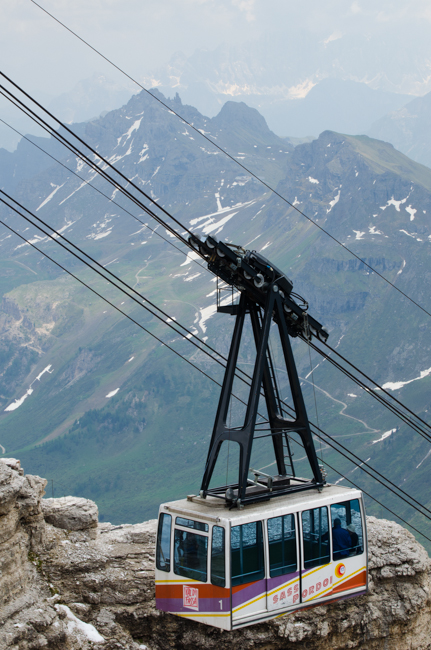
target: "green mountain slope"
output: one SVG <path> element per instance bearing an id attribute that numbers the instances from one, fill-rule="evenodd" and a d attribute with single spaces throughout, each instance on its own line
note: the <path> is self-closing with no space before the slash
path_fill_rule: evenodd
<path id="1" fill-rule="evenodd" d="M 431 367 L 428 317 L 299 213 L 297 207 L 402 290 L 429 309 L 431 172 L 380 141 L 325 132 L 315 141 L 292 147 L 270 132 L 257 112 L 229 102 L 213 121 L 175 99 L 171 105 L 269 183 L 296 206 L 287 205 L 178 122 L 146 96 L 137 95 L 125 107 L 79 129 L 93 146 L 196 233 L 209 234 L 261 251 L 294 280 L 294 288 L 310 303 L 310 312 L 330 329 L 330 344 L 381 383 L 416 381 L 394 389 L 394 394 L 427 419 L 429 406 L 427 369 Z M 48 263 L 41 255 L 1 231 L 0 242 L 6 280 L 0 322 L 4 363 L 0 380 L 0 442 L 8 456 L 20 456 L 27 471 L 47 476 L 55 495 L 72 493 L 97 499 L 104 520 L 133 522 L 154 515 L 160 501 L 198 490 L 220 388 L 110 306 Z M 234 319 L 215 312 L 216 288 L 214 278 L 175 243 L 177 250 L 168 245 L 171 237 L 75 159 L 65 157 L 65 163 L 111 198 L 110 202 L 64 168 L 52 167 L 20 183 L 14 195 L 155 303 L 226 356 Z M 424 478 L 429 445 L 329 365 L 312 353 L 319 426 L 426 504 L 431 502 Z M 43 251 L 55 256 L 114 304 L 217 381 L 222 380 L 222 368 L 127 297 L 62 252 L 52 240 L 37 241 Z M 323 459 L 372 492 L 399 515 L 416 522 L 415 514 L 337 454 L 323 447 Z M 301 342 L 294 345 L 311 420 L 316 420 L 308 350 Z M 272 462 L 268 440 L 256 441 L 252 465 L 263 466 Z M 37 232 L 4 210 L 2 216 L 35 241 Z M 248 372 L 254 356 L 250 332 L 240 360 Z M 234 459 L 222 457 L 218 477 L 233 476 Z M 234 402 L 231 421 L 241 423 L 242 408 Z M 297 448 L 298 473 L 308 474 Z M 247 397 L 244 385 L 233 388 L 239 398 Z M 154 232 L 122 210 L 121 206 L 152 227 Z M 288 398 L 287 383 L 280 373 L 283 391 Z M 7 275 L 18 268 L 28 275 Z M 276 366 L 281 355 L 274 341 Z M 371 512 L 381 513 L 370 501 Z M 330 471 L 331 481 L 340 478 Z"/>

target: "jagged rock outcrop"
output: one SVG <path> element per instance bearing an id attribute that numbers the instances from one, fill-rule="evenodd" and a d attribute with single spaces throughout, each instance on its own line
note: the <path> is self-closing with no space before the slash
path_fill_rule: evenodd
<path id="1" fill-rule="evenodd" d="M 154 600 L 154 547 L 156 524 L 154 520 L 142 524 L 115 526 L 105 522 L 95 527 L 97 508 L 90 500 L 71 498 L 41 500 L 46 480 L 24 475 L 18 461 L 0 459 L 0 650 L 18 650 L 45 648 L 52 650 L 85 650 L 96 647 L 102 650 L 147 648 L 153 650 L 207 648 L 213 650 L 226 650 L 235 645 L 242 650 L 261 648 L 267 650 L 340 650 L 344 648 L 402 650 L 425 650 L 431 647 L 431 562 L 426 552 L 410 533 L 393 522 L 368 517 L 370 587 L 368 595 L 327 606 L 322 606 L 230 633 L 214 629 L 156 611 Z"/>
<path id="2" fill-rule="evenodd" d="M 57 528 L 72 531 L 78 531 L 96 529 L 98 525 L 98 509 L 95 503 L 87 499 L 69 496 L 60 498 L 48 498 L 43 500 L 41 505 L 45 521 Z"/>

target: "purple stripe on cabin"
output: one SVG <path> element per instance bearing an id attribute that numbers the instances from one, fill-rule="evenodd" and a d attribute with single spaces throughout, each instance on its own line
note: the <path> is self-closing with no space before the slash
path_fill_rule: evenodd
<path id="1" fill-rule="evenodd" d="M 272 578 L 267 579 L 267 591 L 270 592 L 278 587 L 299 577 L 299 572 L 297 571 L 292 573 L 279 576 Z"/>
<path id="2" fill-rule="evenodd" d="M 205 613 L 209 612 L 214 613 L 218 613 L 222 612 L 226 613 L 230 612 L 230 598 L 205 598 L 199 597 L 199 609 L 197 610 L 183 606 L 183 598 L 156 598 L 156 606 L 160 611 L 179 613 Z"/>
<path id="3" fill-rule="evenodd" d="M 245 586 L 236 592 L 234 591 L 235 587 L 233 588 L 232 593 L 232 607 L 233 609 L 254 598 L 266 593 L 266 581 L 267 580 L 263 579 L 250 584 Z"/>

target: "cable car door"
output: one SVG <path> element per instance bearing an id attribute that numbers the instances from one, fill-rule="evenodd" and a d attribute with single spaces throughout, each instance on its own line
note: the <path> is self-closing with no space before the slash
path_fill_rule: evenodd
<path id="1" fill-rule="evenodd" d="M 269 567 L 267 585 L 267 605 L 268 611 L 281 610 L 297 605 L 300 601 L 300 596 L 299 547 L 297 518 L 297 514 L 289 514 L 273 518 L 269 518 L 267 522 L 268 544 L 268 561 Z"/>
<path id="2" fill-rule="evenodd" d="M 328 512 L 328 508 L 324 506 L 304 511 L 301 514 L 302 542 L 302 590 L 301 599 L 303 603 L 311 601 L 327 596 L 332 588 L 333 580 L 333 570 L 330 555 L 330 542 Z"/>
<path id="3" fill-rule="evenodd" d="M 257 521 L 231 527 L 231 562 L 232 618 L 233 623 L 237 620 L 267 612 L 267 582 L 265 576 L 263 525 L 263 521 Z"/>

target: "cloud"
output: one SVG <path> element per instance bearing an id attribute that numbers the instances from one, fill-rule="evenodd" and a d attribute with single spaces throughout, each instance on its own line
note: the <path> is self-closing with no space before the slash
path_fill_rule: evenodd
<path id="1" fill-rule="evenodd" d="M 326 38 L 323 42 L 325 46 L 329 43 L 333 41 L 338 40 L 343 36 L 342 32 L 338 31 L 334 31 L 328 38 Z"/>
<path id="2" fill-rule="evenodd" d="M 255 0 L 232 0 L 234 6 L 238 7 L 241 11 L 245 13 L 247 21 L 251 22 L 255 20 L 256 18 L 254 11 L 255 9 Z"/>

